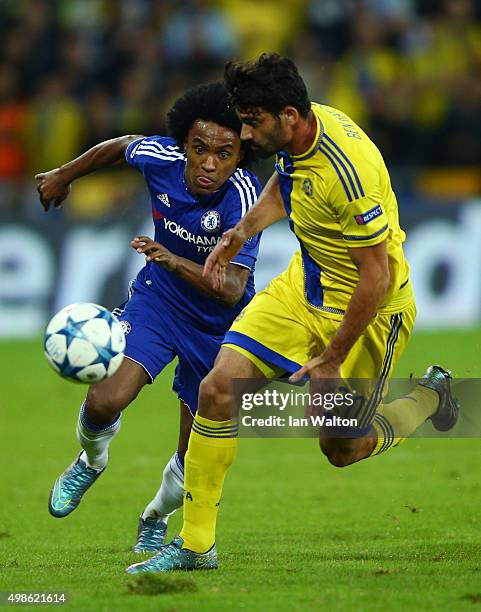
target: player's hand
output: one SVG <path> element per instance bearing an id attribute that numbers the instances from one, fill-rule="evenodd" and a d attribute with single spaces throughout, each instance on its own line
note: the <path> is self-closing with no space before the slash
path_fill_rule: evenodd
<path id="1" fill-rule="evenodd" d="M 247 237 L 241 231 L 235 227 L 224 233 L 221 239 L 205 261 L 203 275 L 205 277 L 211 277 L 213 289 L 218 290 L 222 289 L 226 281 L 226 276 L 227 268 L 231 260 L 240 251 Z"/>
<path id="2" fill-rule="evenodd" d="M 326 360 L 325 356 L 321 355 L 310 360 L 300 369 L 289 378 L 289 382 L 299 382 L 307 375 L 310 379 L 310 388 L 309 390 L 311 398 L 318 396 L 335 393 L 341 380 L 340 365 Z M 311 402 L 306 408 L 305 413 L 306 418 L 313 416 L 321 415 L 323 410 L 321 406 Z"/>
<path id="3" fill-rule="evenodd" d="M 55 169 L 47 172 L 37 174 L 35 177 L 37 184 L 37 189 L 43 207 L 46 213 L 52 204 L 53 203 L 56 208 L 60 208 L 64 200 L 66 199 L 70 192 L 71 186 L 65 179 L 60 168 Z"/>
<path id="4" fill-rule="evenodd" d="M 312 380 L 318 380 L 325 379 L 329 382 L 329 386 L 331 386 L 332 382 L 340 380 L 341 376 L 340 371 L 340 364 L 326 360 L 324 356 L 320 355 L 310 360 L 300 369 L 290 376 L 289 381 L 293 383 L 300 382 L 306 375 Z"/>
<path id="5" fill-rule="evenodd" d="M 177 265 L 176 256 L 159 243 L 146 236 L 137 236 L 131 242 L 131 246 L 140 254 L 146 255 L 147 261 L 155 263 L 170 271 L 175 271 Z"/>

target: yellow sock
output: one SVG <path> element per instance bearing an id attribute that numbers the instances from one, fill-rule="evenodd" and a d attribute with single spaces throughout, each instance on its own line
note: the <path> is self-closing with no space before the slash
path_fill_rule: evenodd
<path id="1" fill-rule="evenodd" d="M 234 460 L 237 448 L 237 440 L 238 426 L 235 420 L 221 421 L 215 421 L 196 415 L 191 430 L 188 448 L 185 459 L 183 526 L 180 535 L 184 541 L 184 547 L 199 553 L 205 552 L 211 548 L 215 542 L 216 522 L 223 485 L 227 470 Z"/>
<path id="2" fill-rule="evenodd" d="M 377 444 L 371 455 L 375 455 L 385 451 L 392 447 L 397 446 L 419 427 L 422 423 L 438 409 L 439 396 L 434 390 L 418 385 L 409 395 L 388 404 L 381 404 L 376 412 L 372 425 L 377 433 Z"/>

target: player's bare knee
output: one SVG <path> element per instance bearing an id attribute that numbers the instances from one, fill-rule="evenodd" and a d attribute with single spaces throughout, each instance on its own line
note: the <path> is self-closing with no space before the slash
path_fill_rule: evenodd
<path id="1" fill-rule="evenodd" d="M 97 419 L 113 420 L 125 407 L 125 399 L 121 392 L 104 389 L 100 388 L 96 385 L 92 385 L 88 391 L 86 399 L 86 409 L 87 415 L 90 415 Z"/>
<path id="2" fill-rule="evenodd" d="M 356 452 L 349 440 L 343 441 L 324 438 L 320 438 L 320 446 L 321 450 L 331 464 L 336 467 L 347 467 L 356 461 Z"/>
<path id="3" fill-rule="evenodd" d="M 335 450 L 328 453 L 327 457 L 331 465 L 335 466 L 340 468 L 349 466 L 354 462 L 351 454 L 345 452 L 341 450 Z"/>
<path id="4" fill-rule="evenodd" d="M 231 417 L 230 404 L 231 406 L 230 389 L 230 380 L 218 369 L 215 368 L 202 380 L 199 391 L 199 409 L 198 411 L 201 416 L 215 420 L 227 420 Z"/>

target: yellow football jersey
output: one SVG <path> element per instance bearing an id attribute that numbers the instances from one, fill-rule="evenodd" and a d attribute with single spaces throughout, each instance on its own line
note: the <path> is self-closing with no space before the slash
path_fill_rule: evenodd
<path id="1" fill-rule="evenodd" d="M 400 310 L 413 301 L 412 287 L 409 281 L 409 267 L 403 253 L 402 244 L 406 237 L 399 224 L 397 201 L 392 189 L 388 172 L 380 152 L 367 135 L 342 112 L 328 106 L 312 103 L 312 107 L 317 123 L 317 134 L 311 149 L 301 156 L 291 156 L 284 152 L 278 153 L 276 167 L 279 177 L 282 197 L 287 211 L 292 229 L 300 242 L 304 272 L 304 293 L 309 304 L 329 316 L 339 317 L 345 311 L 359 278 L 358 270 L 349 255 L 348 248 L 372 246 L 386 240 L 390 272 L 390 286 L 379 312 L 390 313 Z"/>

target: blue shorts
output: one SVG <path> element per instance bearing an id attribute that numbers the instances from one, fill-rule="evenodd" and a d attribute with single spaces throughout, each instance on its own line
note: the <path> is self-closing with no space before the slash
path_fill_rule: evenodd
<path id="1" fill-rule="evenodd" d="M 193 416 L 197 409 L 199 386 L 201 381 L 213 367 L 215 359 L 225 335 L 215 335 L 199 329 L 188 322 L 174 317 L 156 292 L 138 282 L 132 282 L 129 291 L 129 300 L 112 311 L 122 323 L 126 339 L 125 356 L 143 367 L 152 382 L 161 371 L 177 356 L 178 360 L 173 383 L 173 390 L 181 401 L 187 405 Z"/>

